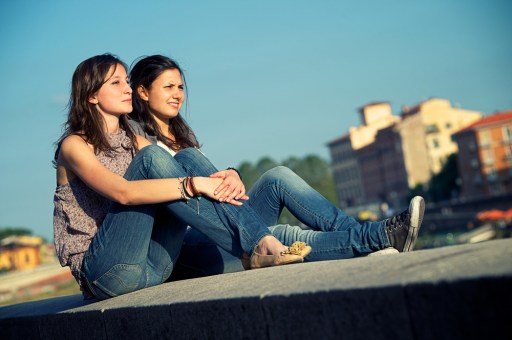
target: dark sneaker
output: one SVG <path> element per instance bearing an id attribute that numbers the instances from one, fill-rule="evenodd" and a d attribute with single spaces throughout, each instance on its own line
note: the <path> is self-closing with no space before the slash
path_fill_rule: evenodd
<path id="1" fill-rule="evenodd" d="M 424 198 L 417 196 L 410 201 L 409 209 L 385 221 L 385 227 L 391 246 L 401 252 L 407 252 L 413 250 L 422 221 L 424 213 L 425 205 Z"/>

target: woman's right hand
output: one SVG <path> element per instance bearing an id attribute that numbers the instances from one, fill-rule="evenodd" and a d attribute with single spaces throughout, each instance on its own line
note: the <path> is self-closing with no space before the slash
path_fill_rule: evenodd
<path id="1" fill-rule="evenodd" d="M 194 185 L 199 192 L 204 195 L 215 200 L 220 201 L 220 194 L 215 195 L 215 191 L 224 180 L 221 178 L 198 177 L 194 177 L 193 182 L 194 180 Z M 234 199 L 230 199 L 225 201 L 226 202 L 234 205 L 239 206 L 243 205 L 243 203 Z"/>

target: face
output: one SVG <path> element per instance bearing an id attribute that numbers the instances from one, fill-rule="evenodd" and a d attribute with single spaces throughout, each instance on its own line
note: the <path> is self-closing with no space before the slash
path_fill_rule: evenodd
<path id="1" fill-rule="evenodd" d="M 149 89 L 145 89 L 141 87 L 138 90 L 142 99 L 148 102 L 150 111 L 156 119 L 166 123 L 171 119 L 177 116 L 182 106 L 185 97 L 184 92 L 184 87 L 179 70 L 175 69 L 163 71 L 154 81 Z"/>
<path id="2" fill-rule="evenodd" d="M 102 114 L 119 116 L 123 114 L 129 114 L 132 110 L 132 91 L 128 81 L 128 77 L 125 69 L 122 65 L 118 64 L 115 68 L 112 66 L 104 83 L 96 94 L 89 99 L 89 102 L 97 105 L 98 109 Z"/>

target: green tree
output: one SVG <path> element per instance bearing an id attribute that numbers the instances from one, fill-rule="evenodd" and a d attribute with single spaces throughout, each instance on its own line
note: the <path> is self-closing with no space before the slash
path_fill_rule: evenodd
<path id="1" fill-rule="evenodd" d="M 459 174 L 457 163 L 457 156 L 455 153 L 448 156 L 440 172 L 432 177 L 430 181 L 429 186 L 428 192 L 429 196 L 432 201 L 437 202 L 450 199 L 459 195 L 460 190 L 460 186 L 458 182 Z"/>
<path id="2" fill-rule="evenodd" d="M 16 227 L 4 227 L 0 228 L 0 240 L 10 236 L 23 236 L 28 235 L 28 236 L 32 235 L 32 231 L 28 229 L 24 228 Z"/>
<path id="3" fill-rule="evenodd" d="M 416 195 L 423 196 L 431 202 L 438 202 L 456 197 L 457 197 L 460 192 L 460 185 L 458 180 L 460 176 L 457 164 L 457 154 L 454 153 L 448 156 L 440 172 L 432 176 L 428 182 L 424 184 L 418 184 L 410 190 L 410 198 Z"/>
<path id="4" fill-rule="evenodd" d="M 247 190 L 251 188 L 259 177 L 268 170 L 278 165 L 282 165 L 286 166 L 296 173 L 308 183 L 312 187 L 334 204 L 337 202 L 333 177 L 330 168 L 329 163 L 316 155 L 308 155 L 302 159 L 295 157 L 291 157 L 284 161 L 280 164 L 268 157 L 261 158 L 254 167 L 248 162 L 243 163 L 238 167 Z M 284 209 L 278 222 L 282 224 L 300 225 L 300 222 L 286 209 Z"/>

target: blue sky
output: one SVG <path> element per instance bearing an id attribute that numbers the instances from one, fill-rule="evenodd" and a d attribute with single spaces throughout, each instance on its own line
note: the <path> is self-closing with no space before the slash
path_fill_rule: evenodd
<path id="1" fill-rule="evenodd" d="M 185 116 L 196 132 L 206 154 L 221 168 L 237 165 L 246 160 L 254 163 L 265 155 L 281 161 L 289 157 L 315 154 L 330 159 L 325 143 L 345 133 L 349 127 L 360 124 L 356 108 L 373 101 L 390 101 L 396 115 L 403 104 L 411 106 L 431 97 L 445 98 L 462 107 L 487 114 L 512 108 L 512 2 L 505 0 L 441 0 L 419 1 L 404 0 L 318 1 L 226 1 L 37 1 L 2 1 L 0 5 L 0 91 L 1 107 L 0 226 L 16 226 L 30 228 L 37 234 L 52 240 L 52 218 L 55 175 L 51 163 L 54 142 L 60 135 L 65 116 L 71 76 L 77 64 L 90 56 L 107 52 L 116 54 L 129 64 L 138 56 L 159 53 L 174 57 L 184 68 L 189 88 L 189 105 Z"/>

